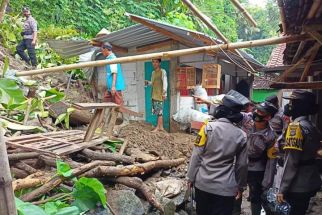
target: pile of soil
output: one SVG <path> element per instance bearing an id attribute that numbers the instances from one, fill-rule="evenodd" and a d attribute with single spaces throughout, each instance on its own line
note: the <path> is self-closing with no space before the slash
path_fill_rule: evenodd
<path id="1" fill-rule="evenodd" d="M 176 158 L 185 157 L 188 159 L 191 157 L 192 150 L 195 137 L 191 135 L 184 133 L 176 133 L 158 132 L 154 133 L 150 131 L 154 128 L 152 126 L 144 122 L 133 122 L 128 125 L 122 128 L 119 133 L 119 137 L 126 138 L 128 139 L 128 147 L 134 148 L 138 148 L 144 152 L 151 152 L 158 155 L 163 158 L 176 159 Z"/>
<path id="2" fill-rule="evenodd" d="M 11 55 L 9 50 L 5 48 L 0 44 L 0 70 L 1 72 L 4 66 L 4 61 L 5 57 L 8 57 L 9 59 L 9 68 L 15 70 L 22 70 L 30 68 L 25 64 L 25 62 L 19 59 L 15 59 L 15 57 Z"/>

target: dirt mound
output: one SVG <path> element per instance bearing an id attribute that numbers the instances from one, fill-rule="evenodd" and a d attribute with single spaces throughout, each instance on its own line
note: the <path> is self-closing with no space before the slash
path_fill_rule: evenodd
<path id="1" fill-rule="evenodd" d="M 23 61 L 13 58 L 15 57 L 11 55 L 9 50 L 5 48 L 0 44 L 0 68 L 1 72 L 4 66 L 4 61 L 5 57 L 8 57 L 9 59 L 9 68 L 15 70 L 23 70 L 28 68 L 28 66 Z"/>
<path id="2" fill-rule="evenodd" d="M 184 157 L 190 158 L 195 137 L 191 135 L 183 133 L 171 133 L 161 132 L 155 133 L 151 132 L 152 126 L 146 123 L 142 122 L 133 122 L 128 125 L 124 127 L 120 130 L 119 136 L 123 138 L 127 137 L 129 141 L 129 147 L 139 148 L 142 151 L 149 152 L 153 152 L 157 154 L 163 158 L 168 158 L 173 159 L 177 158 Z"/>

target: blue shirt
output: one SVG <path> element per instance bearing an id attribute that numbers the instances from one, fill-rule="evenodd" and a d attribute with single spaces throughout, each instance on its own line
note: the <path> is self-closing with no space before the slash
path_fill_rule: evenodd
<path id="1" fill-rule="evenodd" d="M 121 91 L 125 90 L 125 84 L 122 72 L 122 69 L 120 64 L 110 64 L 106 66 L 107 78 L 107 85 L 108 91 L 111 91 L 111 89 L 113 81 L 113 73 L 116 73 L 117 77 L 116 80 L 115 87 L 117 91 Z M 110 60 L 115 59 L 117 58 L 114 53 L 113 53 L 106 57 L 106 60 Z"/>

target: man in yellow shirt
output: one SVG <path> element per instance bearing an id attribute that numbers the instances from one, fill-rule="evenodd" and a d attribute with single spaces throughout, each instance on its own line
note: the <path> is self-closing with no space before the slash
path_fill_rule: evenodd
<path id="1" fill-rule="evenodd" d="M 152 73 L 151 81 L 146 81 L 146 84 L 152 85 L 152 113 L 158 117 L 157 122 L 157 126 L 151 132 L 164 131 L 163 124 L 163 103 L 167 96 L 167 85 L 168 87 L 167 79 L 167 75 L 165 70 L 161 68 L 161 59 L 152 59 L 152 63 L 154 70 Z"/>

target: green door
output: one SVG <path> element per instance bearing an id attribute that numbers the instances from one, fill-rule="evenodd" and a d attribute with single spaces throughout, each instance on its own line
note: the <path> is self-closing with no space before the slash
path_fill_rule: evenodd
<path id="1" fill-rule="evenodd" d="M 166 130 L 169 131 L 170 127 L 170 103 L 169 82 L 169 61 L 162 61 L 161 63 L 161 67 L 166 70 L 167 73 L 168 83 L 167 98 L 164 103 L 163 112 L 163 125 Z M 147 86 L 146 88 L 145 86 L 145 100 L 146 122 L 150 123 L 154 126 L 156 126 L 157 122 L 157 116 L 152 114 L 152 100 L 151 96 L 152 91 L 151 86 Z M 153 69 L 152 62 L 145 62 L 145 80 L 147 80 L 151 81 L 151 77 Z"/>

